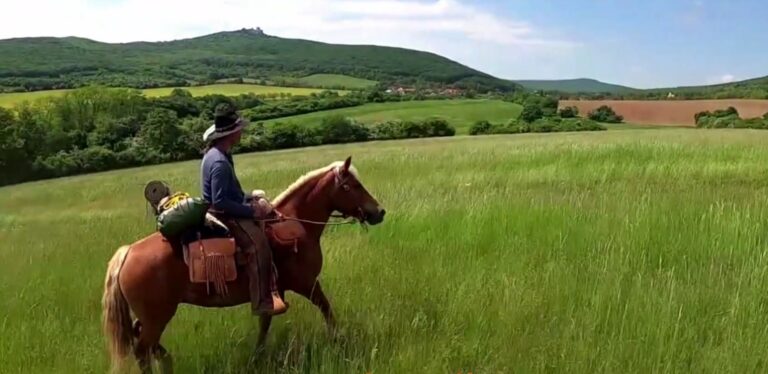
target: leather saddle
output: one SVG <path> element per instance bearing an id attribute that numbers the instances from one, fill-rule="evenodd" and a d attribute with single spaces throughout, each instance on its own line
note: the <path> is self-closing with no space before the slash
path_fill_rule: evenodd
<path id="1" fill-rule="evenodd" d="M 247 260 L 242 254 L 228 228 L 211 214 L 207 214 L 205 223 L 198 227 L 188 230 L 175 241 L 176 246 L 181 248 L 184 260 L 189 269 L 189 276 L 192 283 L 205 283 L 210 294 L 210 285 L 212 284 L 216 293 L 223 295 L 227 294 L 226 282 L 237 280 L 238 268 L 245 264 Z M 273 251 L 290 248 L 297 253 L 299 243 L 304 237 L 306 233 L 303 227 L 299 222 L 288 220 L 280 220 L 275 216 L 262 226 Z"/>

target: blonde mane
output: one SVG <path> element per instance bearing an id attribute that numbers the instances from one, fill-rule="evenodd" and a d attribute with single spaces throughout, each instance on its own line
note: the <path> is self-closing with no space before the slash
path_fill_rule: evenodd
<path id="1" fill-rule="evenodd" d="M 336 168 L 340 168 L 344 165 L 344 161 L 336 161 L 326 166 L 308 172 L 300 177 L 284 191 L 271 201 L 272 206 L 276 206 L 280 204 L 295 192 L 299 190 L 308 183 L 331 171 Z M 359 178 L 358 172 L 354 165 L 350 165 L 349 171 L 357 178 Z"/>

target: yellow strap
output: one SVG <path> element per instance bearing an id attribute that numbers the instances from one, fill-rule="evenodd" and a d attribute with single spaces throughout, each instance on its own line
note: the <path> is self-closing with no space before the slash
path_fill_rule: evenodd
<path id="1" fill-rule="evenodd" d="M 190 195 L 186 193 L 182 192 L 180 192 L 173 194 L 162 206 L 162 210 L 167 210 L 177 205 L 182 201 L 190 197 Z"/>

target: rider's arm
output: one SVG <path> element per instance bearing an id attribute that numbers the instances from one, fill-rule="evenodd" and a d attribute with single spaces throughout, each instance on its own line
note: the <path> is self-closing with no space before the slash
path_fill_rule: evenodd
<path id="1" fill-rule="evenodd" d="M 212 165 L 211 172 L 211 203 L 214 208 L 221 211 L 225 214 L 235 217 L 250 218 L 254 217 L 254 209 L 243 201 L 238 201 L 229 193 L 233 187 L 229 184 L 233 178 L 231 168 L 226 162 L 216 162 Z"/>

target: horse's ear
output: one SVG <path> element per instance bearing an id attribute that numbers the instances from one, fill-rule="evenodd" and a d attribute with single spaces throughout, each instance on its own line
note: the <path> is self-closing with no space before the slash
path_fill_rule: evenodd
<path id="1" fill-rule="evenodd" d="M 345 160 L 342 170 L 345 173 L 349 172 L 349 171 L 351 164 L 352 157 L 350 156 Z"/>

